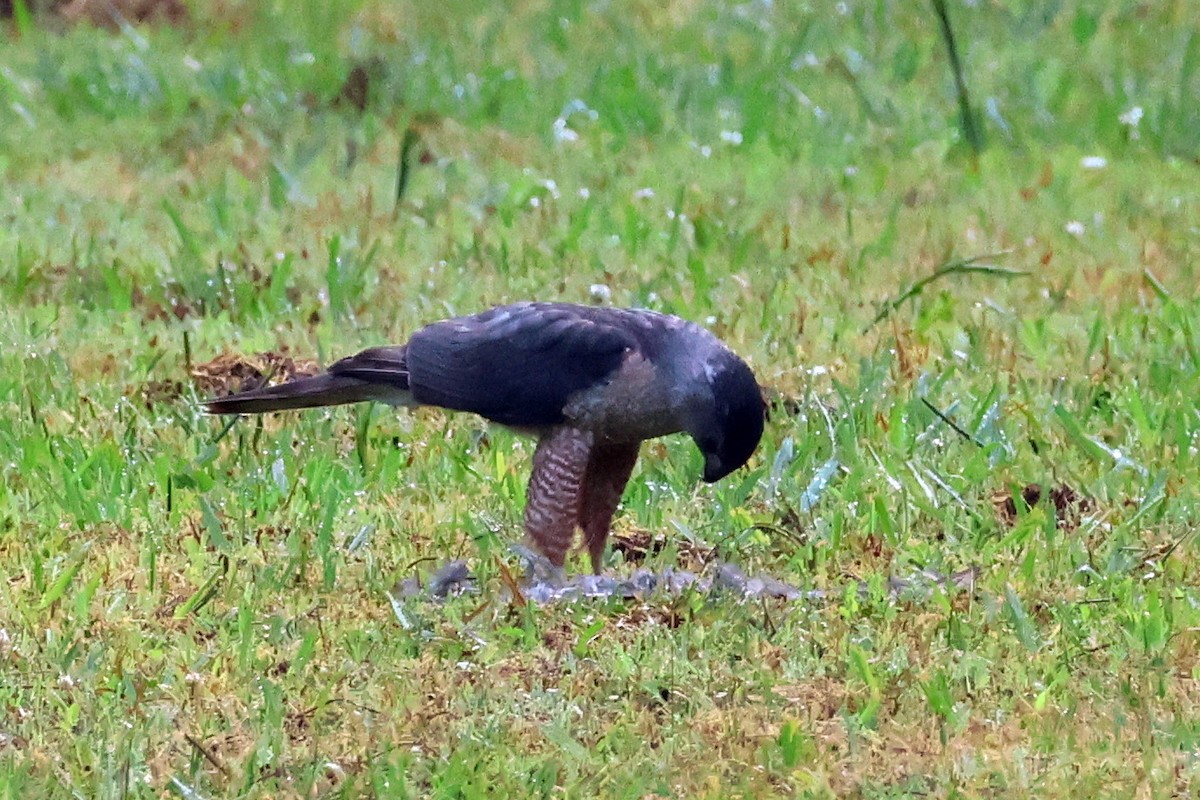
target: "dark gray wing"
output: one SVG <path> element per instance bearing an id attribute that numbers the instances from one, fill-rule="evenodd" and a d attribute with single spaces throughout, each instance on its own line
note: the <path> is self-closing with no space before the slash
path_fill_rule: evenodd
<path id="1" fill-rule="evenodd" d="M 435 323 L 417 332 L 405 346 L 410 389 L 417 402 L 479 414 L 498 423 L 516 426 L 544 426 L 563 422 L 563 408 L 573 394 L 601 383 L 620 366 L 629 351 L 638 349 L 638 338 L 632 334 L 620 316 L 604 314 L 606 310 L 563 304 L 528 303 L 497 307 L 481 314 Z"/>

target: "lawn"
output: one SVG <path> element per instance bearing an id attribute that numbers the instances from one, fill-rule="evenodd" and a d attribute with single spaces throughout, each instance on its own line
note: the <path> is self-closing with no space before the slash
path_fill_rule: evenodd
<path id="1" fill-rule="evenodd" d="M 196 0 L 170 18 L 99 24 L 26 0 L 0 32 L 0 798 L 553 797 L 1184 797 L 1200 791 L 1200 565 L 1200 336 L 1200 19 L 1189 1 L 948 3 L 970 111 L 964 119 L 935 2 L 741 3 L 622 0 L 417 3 Z M 698 482 L 702 459 L 681 435 L 647 445 L 616 522 L 608 572 L 708 570 L 720 560 L 805 590 L 799 601 L 700 591 L 537 604 L 512 589 L 531 441 L 468 416 L 361 406 L 227 422 L 203 416 L 196 402 L 254 375 L 283 376 L 375 344 L 399 342 L 425 322 L 527 297 L 650 307 L 706 323 L 751 363 L 773 402 L 766 436 L 749 466 L 712 487 Z M 443 601 L 402 589 L 461 558 L 478 578 L 475 591 Z M 972 570 L 964 587 L 930 580 Z"/>

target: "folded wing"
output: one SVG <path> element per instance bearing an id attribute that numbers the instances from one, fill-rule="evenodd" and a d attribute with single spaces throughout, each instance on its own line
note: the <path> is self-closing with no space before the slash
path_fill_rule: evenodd
<path id="1" fill-rule="evenodd" d="M 638 348 L 638 341 L 617 317 L 607 317 L 602 309 L 589 309 L 566 305 L 533 303 L 500 307 L 478 315 L 436 323 L 417 332 L 405 347 L 410 391 L 417 402 L 476 413 L 497 422 L 520 427 L 546 426 L 563 422 L 563 409 L 572 395 L 603 382 L 621 365 L 627 354 Z"/>

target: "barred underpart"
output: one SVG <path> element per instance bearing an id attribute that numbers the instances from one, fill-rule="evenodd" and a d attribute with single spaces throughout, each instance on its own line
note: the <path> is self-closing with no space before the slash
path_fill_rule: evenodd
<path id="1" fill-rule="evenodd" d="M 639 454 L 639 443 L 614 445 L 610 444 L 598 444 L 592 450 L 582 486 L 579 504 L 579 525 L 583 532 L 593 571 L 597 575 L 601 574 L 603 555 L 612 520 Z"/>
<path id="2" fill-rule="evenodd" d="M 543 436 L 539 441 L 533 460 L 533 469 L 528 488 L 525 515 L 526 532 L 537 548 L 555 567 L 562 567 L 573 540 L 579 515 L 581 490 L 591 454 L 592 433 L 572 428 L 558 428 Z"/>

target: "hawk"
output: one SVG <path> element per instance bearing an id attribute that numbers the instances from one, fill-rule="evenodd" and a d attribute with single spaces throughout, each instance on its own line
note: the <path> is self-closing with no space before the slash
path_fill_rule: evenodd
<path id="1" fill-rule="evenodd" d="M 703 480 L 714 483 L 746 463 L 762 438 L 766 407 L 761 390 L 749 366 L 708 330 L 675 316 L 639 309 L 597 307 L 560 303 L 525 302 L 496 307 L 478 314 L 436 322 L 419 330 L 403 345 L 370 348 L 333 364 L 326 373 L 206 401 L 205 408 L 211 414 L 250 414 L 372 401 L 398 406 L 432 406 L 468 412 L 537 437 L 523 526 L 535 549 L 556 567 L 561 568 L 579 527 L 595 573 L 599 575 L 611 522 L 644 440 L 679 432 L 689 433 L 704 457 Z"/>

